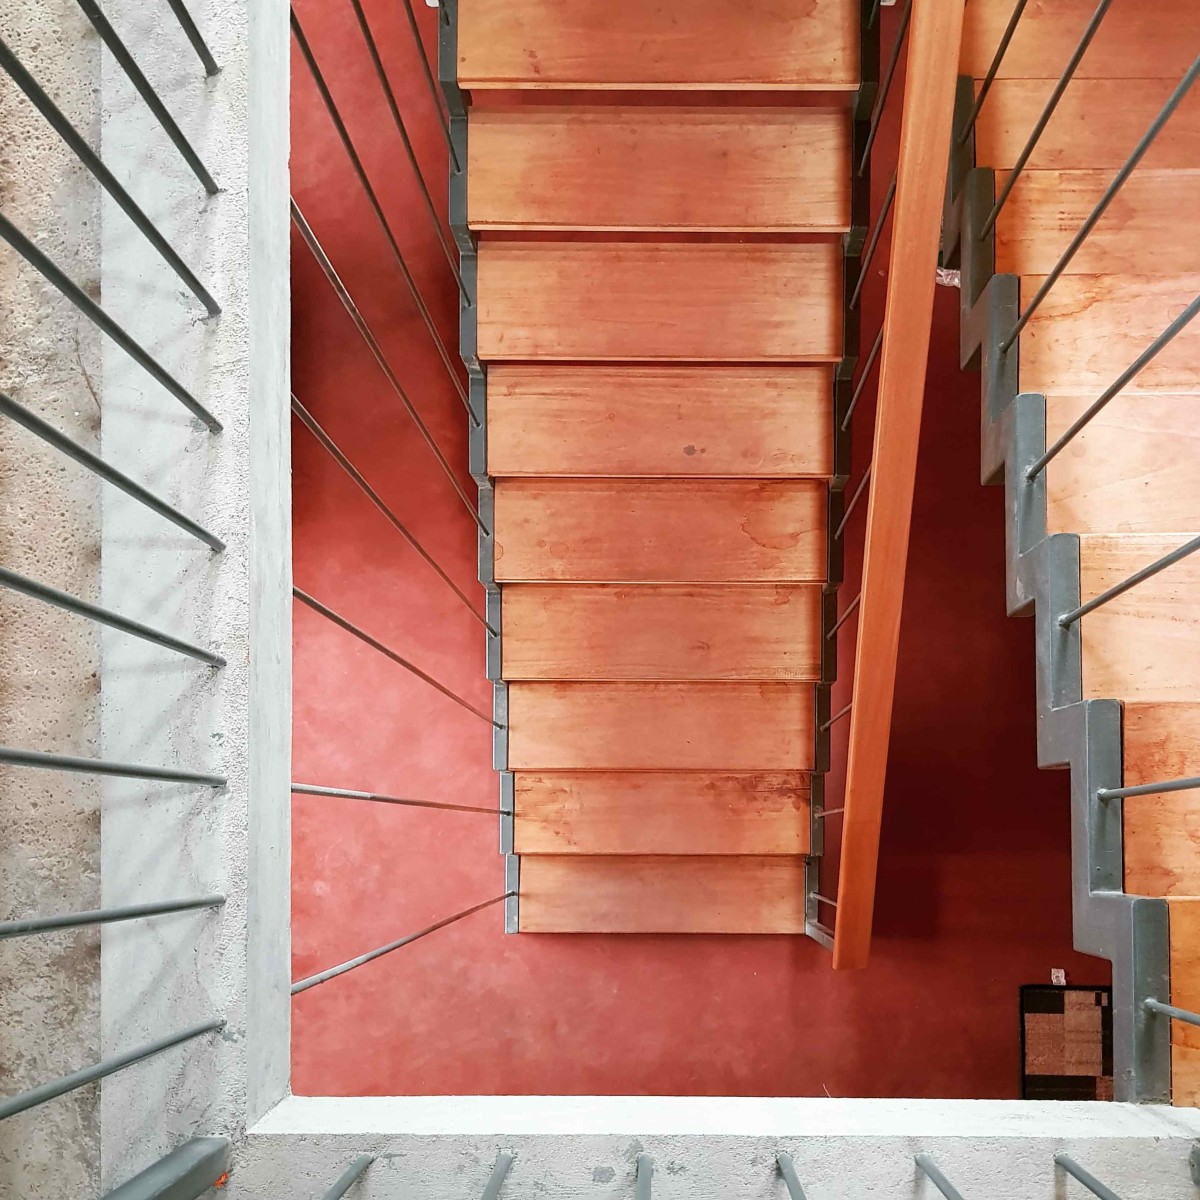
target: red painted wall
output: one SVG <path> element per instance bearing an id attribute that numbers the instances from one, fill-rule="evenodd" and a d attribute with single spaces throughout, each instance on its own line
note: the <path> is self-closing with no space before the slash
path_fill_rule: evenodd
<path id="1" fill-rule="evenodd" d="M 1105 982 L 1108 965 L 1070 951 L 1067 779 L 1035 769 L 1031 630 L 1004 615 L 1002 494 L 978 486 L 978 379 L 957 372 L 957 294 L 939 291 L 901 649 L 873 964 L 866 972 L 834 976 L 825 950 L 797 937 L 504 936 L 499 908 L 490 909 L 298 997 L 294 1004 L 293 1087 L 298 1094 L 597 1093 L 1014 1097 L 1019 1084 L 1017 988 L 1065 965 L 1076 982 Z M 293 832 L 293 959 L 297 979 L 371 949 L 504 890 L 495 818 L 296 796 Z M 298 605 L 295 630 L 295 780 L 466 804 L 497 804 L 488 726 L 345 633 Z M 299 425 L 294 428 L 295 581 L 481 708 L 490 706 L 481 627 Z M 294 241 L 294 386 L 298 395 L 461 587 L 476 599 L 474 527 L 299 238 Z M 293 192 L 469 493 L 465 417 L 298 56 L 293 57 Z M 301 18 L 448 346 L 457 345 L 455 292 L 390 121 L 348 3 L 297 0 Z M 444 209 L 445 152 L 398 4 L 369 0 L 366 5 L 437 203 Z M 877 296 L 867 295 L 866 330 L 878 327 Z M 432 45 L 436 15 L 416 8 Z M 855 479 L 868 450 L 858 438 Z"/>

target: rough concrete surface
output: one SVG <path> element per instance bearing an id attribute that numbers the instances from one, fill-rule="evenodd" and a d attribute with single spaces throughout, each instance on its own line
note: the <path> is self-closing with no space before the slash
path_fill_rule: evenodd
<path id="1" fill-rule="evenodd" d="M 88 756 L 97 752 L 99 731 L 99 638 L 89 622 L 7 591 L 0 592 L 0 744 Z M 99 1048 L 99 937 L 82 931 L 0 942 L 0 1095 L 14 1093 L 94 1061 Z M 99 788 L 92 777 L 0 767 L 0 804 L 5 832 L 0 840 L 0 918 L 91 908 L 99 901 Z M 6 419 L 0 419 L 0 564 L 93 602 L 99 593 L 99 486 L 90 474 Z M 0 389 L 93 450 L 99 435 L 99 337 L 86 320 L 5 244 L 0 244 Z M 0 209 L 93 296 L 99 289 L 99 189 L 73 155 L 6 75 L 0 75 Z M 94 1195 L 98 1185 L 98 1091 L 94 1085 L 0 1124 L 0 1195 L 45 1198 Z M 73 0 L 0 0 L 0 35 L 92 145 L 99 141 L 99 43 Z"/>

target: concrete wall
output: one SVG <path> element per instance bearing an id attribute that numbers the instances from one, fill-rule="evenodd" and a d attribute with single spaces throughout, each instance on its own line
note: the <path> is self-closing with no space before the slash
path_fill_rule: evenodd
<path id="1" fill-rule="evenodd" d="M 288 480 L 287 5 L 279 0 L 204 0 L 188 4 L 222 69 L 210 80 L 166 6 L 114 0 L 105 9 L 222 190 L 210 199 L 115 61 L 105 55 L 102 75 L 104 156 L 223 306 L 222 315 L 206 320 L 203 309 L 113 203 L 102 208 L 104 306 L 224 424 L 215 436 L 115 345 L 103 351 L 104 454 L 227 541 L 219 555 L 117 492 L 104 495 L 103 603 L 212 647 L 228 660 L 220 671 L 117 634 L 103 637 L 102 750 L 112 760 L 179 766 L 226 776 L 226 788 L 114 780 L 104 785 L 103 884 L 106 905 L 218 892 L 228 896 L 224 909 L 109 927 L 103 938 L 103 1043 L 110 1054 L 221 1016 L 227 1027 L 105 1081 L 103 1097 L 103 1182 L 113 1187 L 194 1133 L 235 1135 L 285 1092 L 288 1047 L 287 848 L 290 634 Z"/>
<path id="2" fill-rule="evenodd" d="M 538 1097 L 338 1099 L 297 1097 L 286 1100 L 250 1133 L 230 1182 L 230 1200 L 271 1200 L 321 1194 L 358 1154 L 378 1155 L 354 1194 L 358 1200 L 420 1196 L 424 1200 L 456 1200 L 481 1193 L 500 1148 L 517 1152 L 504 1196 L 538 1195 L 561 1200 L 629 1200 L 634 1194 L 634 1160 L 644 1150 L 656 1160 L 653 1195 L 659 1200 L 776 1200 L 787 1195 L 774 1165 L 779 1150 L 791 1152 L 808 1200 L 936 1200 L 938 1193 L 914 1168 L 913 1154 L 928 1152 L 966 1197 L 1014 1200 L 1075 1200 L 1087 1194 L 1053 1165 L 1055 1152 L 1068 1152 L 1125 1200 L 1184 1200 L 1195 1196 L 1186 1159 L 1200 1128 L 1197 1111 L 1104 1104 L 967 1101 L 919 1101 Z"/>
<path id="3" fill-rule="evenodd" d="M 64 933 L 0 943 L 0 1094 L 12 1094 L 93 1061 L 99 1048 L 99 937 L 94 933 Z M 82 755 L 96 754 L 99 734 L 99 643 L 94 626 L 63 612 L 0 590 L 0 744 Z M 90 908 L 99 901 L 99 790 L 94 778 L 0 767 L 0 918 Z M 99 486 L 87 472 L 0 417 L 0 562 L 15 571 L 93 601 L 99 594 Z M 99 335 L 37 273 L 0 242 L 0 389 L 81 443 L 95 448 L 99 427 Z M 98 189 L 71 153 L 6 75 L 0 75 L 0 209 L 93 295 L 99 284 Z M 28 1198 L 93 1195 L 97 1189 L 98 1099 L 93 1087 L 0 1124 L 0 1195 Z M 99 44 L 73 0 L 0 0 L 0 34 L 80 131 L 98 144 Z"/>

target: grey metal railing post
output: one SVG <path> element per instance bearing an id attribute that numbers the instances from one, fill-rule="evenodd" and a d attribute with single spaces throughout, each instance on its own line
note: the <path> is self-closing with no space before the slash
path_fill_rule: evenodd
<path id="1" fill-rule="evenodd" d="M 639 1153 L 636 1160 L 635 1189 L 635 1200 L 652 1200 L 652 1186 L 655 1169 L 654 1160 L 651 1156 L 645 1153 Z"/>

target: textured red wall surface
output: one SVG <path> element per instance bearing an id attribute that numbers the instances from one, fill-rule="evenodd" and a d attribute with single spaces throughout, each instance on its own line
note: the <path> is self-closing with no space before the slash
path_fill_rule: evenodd
<path id="1" fill-rule="evenodd" d="M 1004 615 L 1002 493 L 978 486 L 978 378 L 957 371 L 957 293 L 940 289 L 921 454 L 889 772 L 873 964 L 862 973 L 834 975 L 827 952 L 803 937 L 504 936 L 499 908 L 491 908 L 295 999 L 292 1083 L 297 1094 L 604 1093 L 1014 1097 L 1019 1085 L 1017 987 L 1065 966 L 1074 982 L 1106 982 L 1108 965 L 1070 951 L 1067 778 L 1036 770 L 1031 628 Z M 367 951 L 504 890 L 495 818 L 296 796 L 293 832 L 293 954 L 296 979 Z M 297 605 L 295 635 L 294 780 L 464 804 L 497 804 L 488 726 L 320 617 Z M 293 430 L 296 582 L 480 707 L 489 708 L 482 628 L 298 424 Z M 299 238 L 293 240 L 295 392 L 461 587 L 477 600 L 474 526 Z M 293 57 L 293 191 L 466 489 L 466 418 L 298 55 Z M 457 344 L 456 294 L 346 0 L 298 0 L 298 12 L 451 354 Z M 372 0 L 365 4 L 439 208 L 445 209 L 445 152 L 399 5 Z M 876 192 L 887 182 L 896 129 L 886 129 L 876 164 Z M 855 479 L 868 454 L 869 404 L 857 432 Z M 866 297 L 865 337 L 878 327 L 877 279 Z M 436 15 L 416 7 L 432 48 Z"/>

